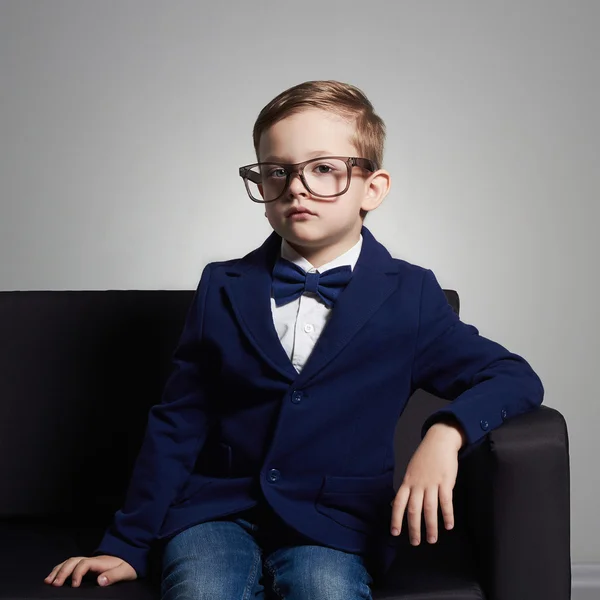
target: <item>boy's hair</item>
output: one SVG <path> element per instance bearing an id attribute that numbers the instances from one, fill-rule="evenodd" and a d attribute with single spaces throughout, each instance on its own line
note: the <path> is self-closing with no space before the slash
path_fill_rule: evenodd
<path id="1" fill-rule="evenodd" d="M 334 80 L 314 80 L 301 83 L 285 90 L 270 101 L 259 113 L 253 129 L 253 140 L 257 161 L 259 161 L 259 144 L 262 133 L 280 120 L 309 108 L 317 108 L 329 111 L 351 122 L 354 121 L 355 132 L 349 141 L 355 146 L 358 156 L 372 160 L 377 171 L 382 167 L 386 130 L 384 121 L 374 112 L 373 105 L 362 91 L 353 85 Z M 366 213 L 361 210 L 363 220 Z"/>

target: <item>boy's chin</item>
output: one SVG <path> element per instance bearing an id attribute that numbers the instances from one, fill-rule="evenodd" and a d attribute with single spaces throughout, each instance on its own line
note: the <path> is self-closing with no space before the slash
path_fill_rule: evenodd
<path id="1" fill-rule="evenodd" d="M 297 223 L 291 227 L 281 227 L 277 233 L 289 242 L 307 246 L 316 245 L 323 241 L 326 236 L 325 233 L 314 227 L 297 227 Z"/>

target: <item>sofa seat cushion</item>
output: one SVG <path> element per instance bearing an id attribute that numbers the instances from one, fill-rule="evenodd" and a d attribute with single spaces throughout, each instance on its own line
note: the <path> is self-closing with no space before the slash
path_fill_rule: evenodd
<path id="1" fill-rule="evenodd" d="M 20 522 L 13 520 L 0 522 L 0 600 L 33 600 L 45 598 L 82 600 L 96 598 L 111 600 L 160 600 L 160 587 L 156 575 L 134 581 L 120 582 L 108 588 L 102 588 L 96 584 L 97 574 L 87 574 L 78 588 L 72 588 L 70 578 L 59 588 L 45 583 L 44 579 L 55 565 L 73 556 L 89 556 L 102 533 L 101 529 L 83 529 L 45 522 Z M 402 532 L 397 559 L 384 579 L 378 582 L 373 591 L 373 600 L 486 600 L 474 575 L 469 553 L 457 537 L 448 532 L 441 532 L 439 543 L 434 545 L 425 544 L 415 547 L 410 546 Z"/>
<path id="2" fill-rule="evenodd" d="M 0 600 L 68 599 L 73 600 L 95 599 L 112 600 L 160 600 L 159 588 L 145 579 L 118 583 L 107 588 L 102 588 L 96 583 L 97 574 L 86 574 L 78 588 L 72 588 L 70 576 L 63 585 L 58 587 L 47 584 L 44 579 L 56 565 L 73 556 L 86 556 L 77 542 L 76 532 L 53 525 L 0 522 Z"/>

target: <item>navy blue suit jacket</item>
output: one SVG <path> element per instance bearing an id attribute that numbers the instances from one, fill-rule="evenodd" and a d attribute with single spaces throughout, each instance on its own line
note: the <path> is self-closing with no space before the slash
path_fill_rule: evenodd
<path id="1" fill-rule="evenodd" d="M 261 246 L 240 259 L 208 264 L 204 269 L 174 355 L 174 369 L 166 385 L 161 402 L 150 409 L 145 436 L 122 508 L 118 511 L 95 553 L 123 557 L 143 578 L 151 544 L 166 541 L 189 526 L 253 507 L 261 494 L 284 521 L 315 542 L 351 552 L 374 552 L 394 546 L 390 529 L 394 463 L 393 436 L 397 422 L 411 394 L 419 387 L 452 402 L 424 422 L 421 436 L 432 423 L 448 415 L 463 426 L 470 449 L 507 418 L 535 409 L 543 400 L 542 382 L 524 359 L 485 337 L 473 326 L 461 322 L 448 303 L 432 271 L 395 258 L 363 227 L 363 245 L 350 282 L 338 299 L 329 320 L 300 374 L 294 369 L 276 334 L 270 306 L 271 270 L 280 250 L 281 238 L 274 231 Z"/>

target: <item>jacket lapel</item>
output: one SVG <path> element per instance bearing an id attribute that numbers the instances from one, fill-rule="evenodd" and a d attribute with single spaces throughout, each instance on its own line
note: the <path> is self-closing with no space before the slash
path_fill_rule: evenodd
<path id="1" fill-rule="evenodd" d="M 304 385 L 318 374 L 349 342 L 398 286 L 398 268 L 387 250 L 373 236 L 364 225 L 361 231 L 363 238 L 361 253 L 354 268 L 352 279 L 337 299 L 329 320 L 300 374 L 294 368 L 279 340 L 273 321 L 271 306 L 272 269 L 280 251 L 281 237 L 274 231 L 261 246 L 241 259 L 236 265 L 228 269 L 225 290 L 239 324 L 259 354 L 274 368 L 291 382 Z"/>
<path id="2" fill-rule="evenodd" d="M 361 231 L 363 242 L 360 255 L 354 268 L 351 280 L 336 301 L 328 322 L 317 341 L 304 367 L 295 382 L 298 386 L 307 384 L 335 358 L 397 288 L 399 282 L 397 265 L 383 245 L 376 241 L 368 229 L 363 226 Z"/>
<path id="3" fill-rule="evenodd" d="M 278 337 L 272 317 L 271 302 L 272 269 L 280 251 L 281 237 L 274 231 L 261 246 L 244 257 L 234 266 L 226 271 L 228 277 L 224 287 L 239 325 L 262 358 L 291 382 L 297 377 L 298 373 L 289 359 Z"/>

